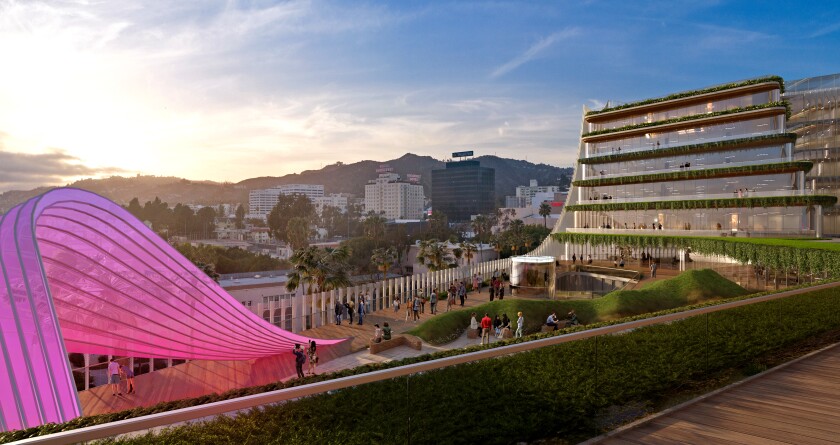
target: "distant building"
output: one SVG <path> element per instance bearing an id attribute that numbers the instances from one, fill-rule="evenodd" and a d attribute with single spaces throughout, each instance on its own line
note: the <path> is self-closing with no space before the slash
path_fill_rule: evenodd
<path id="1" fill-rule="evenodd" d="M 348 194 L 330 194 L 331 195 L 314 198 L 313 203 L 318 214 L 320 217 L 325 207 L 333 207 L 339 209 L 340 213 L 345 213 L 347 211 L 348 201 Z"/>
<path id="2" fill-rule="evenodd" d="M 324 185 L 302 184 L 287 184 L 265 189 L 252 190 L 249 194 L 249 218 L 260 218 L 265 220 L 273 208 L 277 205 L 280 195 L 290 195 L 297 194 L 306 196 L 314 203 L 316 199 L 324 197 Z"/>
<path id="3" fill-rule="evenodd" d="M 559 186 L 539 186 L 537 180 L 530 180 L 529 186 L 516 186 L 516 195 L 506 197 L 506 207 L 515 208 L 527 207 L 531 206 L 534 198 L 536 194 L 556 193 L 561 191 Z"/>
<path id="4" fill-rule="evenodd" d="M 377 179 L 371 180 L 365 187 L 365 195 L 364 208 L 366 214 L 370 212 L 381 215 L 388 219 L 421 219 L 423 213 L 425 196 L 423 186 L 419 184 L 402 181 L 400 175 L 393 173 L 380 173 Z"/>
<path id="5" fill-rule="evenodd" d="M 491 168 L 481 167 L 479 161 L 473 160 L 447 162 L 444 169 L 431 170 L 432 188 L 432 209 L 444 213 L 450 222 L 469 222 L 472 215 L 489 214 L 495 211 L 495 170 Z"/>

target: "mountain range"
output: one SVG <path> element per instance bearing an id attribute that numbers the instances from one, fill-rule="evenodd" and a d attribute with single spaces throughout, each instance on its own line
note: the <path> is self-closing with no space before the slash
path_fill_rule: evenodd
<path id="1" fill-rule="evenodd" d="M 405 179 L 407 174 L 418 174 L 428 198 L 431 194 L 431 170 L 445 167 L 445 163 L 428 156 L 419 156 L 409 153 L 397 159 L 384 162 L 368 160 L 346 164 L 339 162 L 317 170 L 309 170 L 277 177 L 260 177 L 243 180 L 237 183 L 189 180 L 175 177 L 144 176 L 128 177 L 114 176 L 109 178 L 80 180 L 68 185 L 94 192 L 121 204 L 126 204 L 135 196 L 143 203 L 158 197 L 172 206 L 176 203 L 193 204 L 247 203 L 250 190 L 295 183 L 324 184 L 325 193 L 351 193 L 358 197 L 364 197 L 364 186 L 368 181 L 377 177 L 377 170 L 386 165 Z M 534 164 L 527 161 L 488 156 L 475 157 L 483 166 L 495 169 L 497 202 L 502 206 L 505 196 L 515 194 L 515 186 L 528 185 L 530 180 L 535 179 L 541 185 L 557 185 L 568 187 L 572 172 L 572 168 L 561 168 L 545 164 Z M 0 194 L 0 214 L 17 204 L 47 191 L 53 187 L 41 187 L 27 191 L 12 190 Z"/>

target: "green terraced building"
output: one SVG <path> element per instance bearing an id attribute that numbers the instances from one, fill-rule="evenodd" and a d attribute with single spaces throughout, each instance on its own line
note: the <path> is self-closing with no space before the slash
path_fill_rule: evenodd
<path id="1" fill-rule="evenodd" d="M 823 232 L 823 207 L 835 205 L 836 197 L 816 191 L 806 179 L 814 164 L 812 157 L 797 155 L 796 145 L 797 135 L 787 129 L 790 106 L 782 97 L 784 83 L 780 77 L 768 76 L 594 110 L 584 110 L 577 165 L 565 210 L 554 231 L 610 233 L 634 233 L 730 236 L 821 236 Z"/>

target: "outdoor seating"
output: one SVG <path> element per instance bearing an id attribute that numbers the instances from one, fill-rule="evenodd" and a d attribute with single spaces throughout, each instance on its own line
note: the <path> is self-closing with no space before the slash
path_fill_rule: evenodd
<path id="1" fill-rule="evenodd" d="M 383 340 L 377 343 L 372 340 L 370 341 L 369 352 L 372 354 L 376 354 L 389 349 L 399 346 L 407 346 L 420 351 L 422 346 L 422 341 L 418 338 L 414 336 L 402 335 L 397 335 L 389 340 Z"/>

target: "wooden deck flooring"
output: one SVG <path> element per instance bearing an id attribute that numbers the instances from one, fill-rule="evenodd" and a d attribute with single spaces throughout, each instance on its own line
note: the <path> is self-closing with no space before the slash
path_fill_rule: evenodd
<path id="1" fill-rule="evenodd" d="M 609 445 L 628 444 L 785 444 L 807 445 L 812 444 L 840 444 L 840 345 L 831 348 L 717 393 L 706 398 L 658 416 L 594 443 Z"/>

